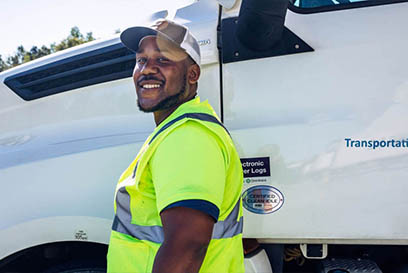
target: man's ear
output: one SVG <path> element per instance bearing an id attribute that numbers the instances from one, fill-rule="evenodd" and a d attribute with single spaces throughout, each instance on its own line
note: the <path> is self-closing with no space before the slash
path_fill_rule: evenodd
<path id="1" fill-rule="evenodd" d="M 200 72 L 200 67 L 196 64 L 195 63 L 189 66 L 187 76 L 188 74 L 188 81 L 190 85 L 197 83 L 198 80 L 200 76 L 201 70 Z"/>

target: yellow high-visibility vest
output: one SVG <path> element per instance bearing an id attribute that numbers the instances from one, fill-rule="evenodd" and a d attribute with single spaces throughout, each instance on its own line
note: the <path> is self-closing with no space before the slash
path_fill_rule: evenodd
<path id="1" fill-rule="evenodd" d="M 144 144 L 135 159 L 120 177 L 116 190 L 114 207 L 115 213 L 107 258 L 108 262 L 108 272 L 151 272 L 156 254 L 164 238 L 160 212 L 171 204 L 186 200 L 202 200 L 210 204 L 218 213 L 211 240 L 204 260 L 199 272 L 244 272 L 242 237 L 243 224 L 241 195 L 243 179 L 242 167 L 231 137 L 207 102 L 202 102 L 198 97 L 181 105 L 153 131 Z"/>

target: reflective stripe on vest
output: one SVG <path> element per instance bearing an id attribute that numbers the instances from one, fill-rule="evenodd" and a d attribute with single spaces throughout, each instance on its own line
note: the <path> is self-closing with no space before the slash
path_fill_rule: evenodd
<path id="1" fill-rule="evenodd" d="M 116 196 L 116 213 L 112 227 L 112 230 L 129 235 L 140 240 L 146 240 L 157 243 L 162 243 L 164 240 L 164 235 L 162 226 L 144 226 L 131 224 L 130 201 L 130 197 L 125 186 L 118 189 Z M 238 201 L 231 212 L 224 221 L 219 221 L 214 225 L 212 239 L 230 238 L 241 233 L 243 229 L 243 216 L 237 221 L 239 215 L 240 205 L 240 198 Z M 152 138 L 149 142 L 149 144 L 162 132 L 176 122 L 185 118 L 190 118 L 215 123 L 223 127 L 229 135 L 228 131 L 224 126 L 216 117 L 205 113 L 186 113 L 170 121 L 161 128 Z M 136 164 L 132 177 L 133 179 L 135 176 L 138 164 Z"/>
<path id="2" fill-rule="evenodd" d="M 114 220 L 112 229 L 118 232 L 126 234 L 131 236 L 140 240 L 145 240 L 157 243 L 163 243 L 164 239 L 164 234 L 162 226 L 144 226 L 132 224 L 130 222 L 130 214 L 121 209 L 120 213 L 118 210 Z M 212 239 L 219 239 L 230 238 L 242 233 L 243 229 L 243 216 L 240 217 L 238 222 L 237 219 L 239 214 L 240 202 L 240 198 L 234 207 L 234 208 L 224 221 L 218 221 L 214 226 L 212 235 Z"/>
<path id="3" fill-rule="evenodd" d="M 186 113 L 172 120 L 163 126 L 152 138 L 149 143 L 150 145 L 156 137 L 163 131 L 169 127 L 176 122 L 185 118 L 190 118 L 215 123 L 223 127 L 228 134 L 229 134 L 228 130 L 225 127 L 217 118 L 209 114 L 203 113 Z"/>

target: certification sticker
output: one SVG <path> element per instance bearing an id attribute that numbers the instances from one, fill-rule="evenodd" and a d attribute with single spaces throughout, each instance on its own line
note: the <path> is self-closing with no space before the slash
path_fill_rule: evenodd
<path id="1" fill-rule="evenodd" d="M 276 211 L 280 209 L 284 202 L 284 197 L 282 193 L 277 189 L 271 186 L 267 185 L 258 185 L 260 186 L 255 186 L 248 189 L 244 192 L 242 196 L 243 204 L 244 208 L 251 212 L 258 214 L 268 214 Z"/>

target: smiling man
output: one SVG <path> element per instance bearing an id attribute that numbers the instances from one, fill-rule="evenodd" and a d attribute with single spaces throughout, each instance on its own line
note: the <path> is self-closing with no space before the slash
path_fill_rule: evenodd
<path id="1" fill-rule="evenodd" d="M 115 194 L 115 218 L 113 222 L 108 254 L 108 272 L 243 272 L 242 217 L 241 191 L 243 178 L 241 163 L 230 136 L 207 101 L 201 103 L 197 93 L 198 80 L 200 75 L 200 51 L 198 43 L 186 27 L 168 20 L 161 20 L 151 27 L 135 27 L 127 29 L 121 34 L 121 40 L 124 45 L 136 53 L 136 63 L 133 75 L 140 111 L 153 113 L 157 127 L 147 139 L 135 159 L 120 177 Z"/>

